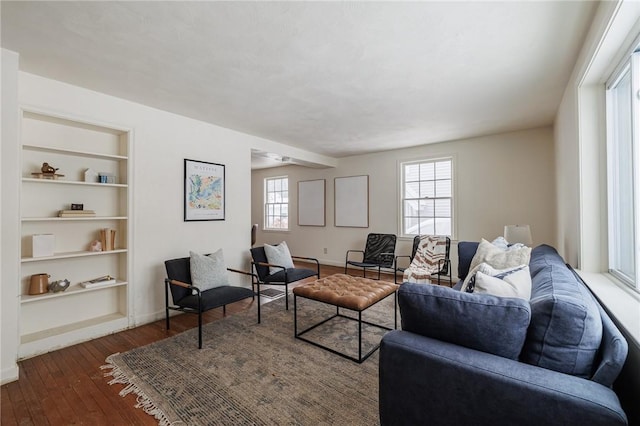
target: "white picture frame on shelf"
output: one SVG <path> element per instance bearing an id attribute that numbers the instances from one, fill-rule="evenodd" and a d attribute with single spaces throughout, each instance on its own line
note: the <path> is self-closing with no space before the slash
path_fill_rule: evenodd
<path id="1" fill-rule="evenodd" d="M 98 181 L 98 173 L 93 170 L 94 169 L 88 168 L 84 173 L 84 182 L 91 183 L 97 183 Z"/>

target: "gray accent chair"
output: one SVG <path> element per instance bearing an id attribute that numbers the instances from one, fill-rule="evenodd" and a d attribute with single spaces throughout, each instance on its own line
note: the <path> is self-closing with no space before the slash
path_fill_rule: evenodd
<path id="1" fill-rule="evenodd" d="M 314 269 L 302 268 L 286 268 L 280 265 L 269 264 L 267 258 L 263 245 L 258 247 L 252 247 L 250 250 L 252 258 L 252 267 L 255 271 L 254 278 L 254 284 L 258 285 L 258 294 L 260 284 L 275 285 L 281 285 L 285 287 L 285 307 L 288 311 L 288 285 L 295 282 L 314 276 L 320 279 L 320 272 L 319 261 L 315 258 L 291 255 L 292 260 L 300 260 L 312 263 L 315 267 Z M 270 274 L 270 267 L 278 269 L 276 273 Z"/>

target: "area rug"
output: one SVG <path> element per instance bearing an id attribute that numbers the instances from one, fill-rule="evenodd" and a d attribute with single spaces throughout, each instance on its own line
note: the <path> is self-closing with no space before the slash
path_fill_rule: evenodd
<path id="1" fill-rule="evenodd" d="M 249 310 L 203 325 L 203 349 L 197 350 L 197 329 L 192 329 L 175 336 L 127 352 L 110 355 L 102 369 L 110 370 L 104 375 L 112 377 L 110 384 L 124 384 L 121 396 L 134 392 L 138 397 L 138 406 L 157 418 L 162 425 L 378 425 L 378 350 L 363 363 L 359 364 L 295 338 L 293 327 L 293 296 L 290 295 L 290 311 L 284 309 L 284 297 L 262 306 L 262 324 L 256 324 L 255 304 Z M 339 317 L 316 328 L 305 336 L 337 350 L 357 356 L 357 322 Z M 306 328 L 335 313 L 337 308 L 298 297 L 298 329 Z M 393 297 L 389 297 L 363 313 L 363 320 L 393 327 Z M 387 330 L 363 325 L 363 352 L 377 344 Z M 351 311 L 341 309 L 341 314 L 357 314 Z"/>
<path id="2" fill-rule="evenodd" d="M 284 296 L 285 292 L 282 290 L 272 288 L 268 288 L 260 291 L 260 295 L 263 296 L 270 298 L 278 298 Z"/>

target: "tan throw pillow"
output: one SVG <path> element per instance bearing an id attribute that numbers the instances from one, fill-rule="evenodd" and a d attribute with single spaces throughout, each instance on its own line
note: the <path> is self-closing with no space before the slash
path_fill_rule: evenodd
<path id="1" fill-rule="evenodd" d="M 528 265 L 530 260 L 531 248 L 524 246 L 514 246 L 510 247 L 506 250 L 497 247 L 486 240 L 482 239 L 474 256 L 471 262 L 470 269 L 470 274 L 480 263 L 486 263 L 496 269 L 505 269 L 515 267 L 519 265 Z"/>

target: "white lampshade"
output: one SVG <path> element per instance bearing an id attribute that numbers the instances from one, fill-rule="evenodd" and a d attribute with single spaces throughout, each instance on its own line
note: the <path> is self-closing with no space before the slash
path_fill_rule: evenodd
<path id="1" fill-rule="evenodd" d="M 504 228 L 504 237 L 509 244 L 521 243 L 527 246 L 531 246 L 533 242 L 530 227 L 529 225 L 506 225 Z"/>

